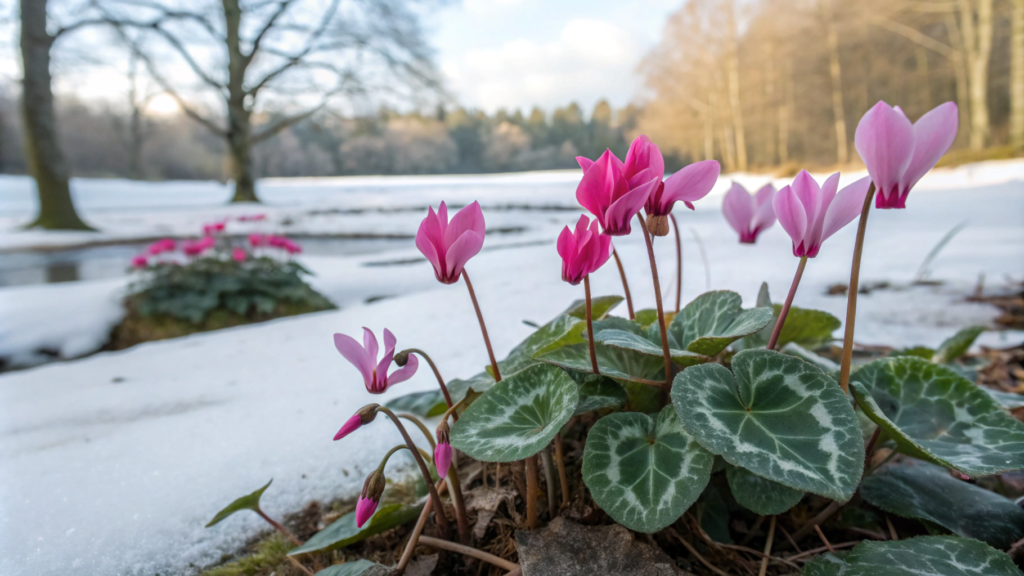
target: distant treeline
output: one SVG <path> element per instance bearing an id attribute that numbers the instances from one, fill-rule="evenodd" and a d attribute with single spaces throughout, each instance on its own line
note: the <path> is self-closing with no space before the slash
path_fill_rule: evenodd
<path id="1" fill-rule="evenodd" d="M 439 108 L 432 114 L 398 112 L 385 109 L 370 117 L 346 118 L 324 112 L 285 130 L 255 147 L 253 157 L 257 177 L 317 176 L 379 174 L 473 173 L 575 168 L 577 155 L 596 157 L 608 147 L 623 158 L 635 129 L 639 110 L 632 106 L 616 111 L 603 100 L 588 114 L 575 103 L 547 112 L 535 107 L 528 113 L 499 111 L 492 115 L 459 107 Z M 183 115 L 142 115 L 135 130 L 131 113 L 65 99 L 57 102 L 57 115 L 62 144 L 73 175 L 88 177 L 121 177 L 156 180 L 169 179 L 226 179 L 230 168 L 223 141 Z M 0 172 L 27 173 L 22 146 L 23 137 L 16 99 L 9 93 L 0 96 Z M 669 157 L 669 164 L 678 167 L 688 159 Z M 262 123 L 274 122 L 274 117 L 265 115 L 257 120 Z"/>

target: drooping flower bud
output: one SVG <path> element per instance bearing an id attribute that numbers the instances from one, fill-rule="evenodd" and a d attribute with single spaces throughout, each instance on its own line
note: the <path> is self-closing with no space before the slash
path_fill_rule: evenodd
<path id="1" fill-rule="evenodd" d="M 356 506 L 356 519 L 357 527 L 361 528 L 373 515 L 379 503 L 386 484 L 385 478 L 383 474 L 380 470 L 375 470 L 366 480 Z"/>
<path id="2" fill-rule="evenodd" d="M 652 214 L 648 214 L 646 222 L 650 233 L 654 236 L 667 236 L 669 232 L 668 216 Z"/>
<path id="3" fill-rule="evenodd" d="M 373 403 L 365 406 L 357 411 L 353 416 L 349 418 L 339 430 L 334 437 L 335 441 L 342 439 L 362 426 L 371 422 L 375 419 L 377 414 L 376 409 L 381 405 Z"/>
<path id="4" fill-rule="evenodd" d="M 410 354 L 408 351 L 402 351 L 394 354 L 393 361 L 400 367 L 404 367 L 408 361 Z"/>
<path id="5" fill-rule="evenodd" d="M 435 432 L 437 442 L 434 453 L 434 463 L 440 478 L 445 478 L 451 464 L 452 458 L 452 449 L 450 443 L 449 433 L 450 429 L 446 420 L 442 420 L 438 425 Z"/>

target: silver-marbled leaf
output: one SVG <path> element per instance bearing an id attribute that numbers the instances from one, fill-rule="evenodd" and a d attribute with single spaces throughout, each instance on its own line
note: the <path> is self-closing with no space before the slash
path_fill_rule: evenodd
<path id="1" fill-rule="evenodd" d="M 949 536 L 920 536 L 898 541 L 863 541 L 842 557 L 829 554 L 820 556 L 805 566 L 801 576 L 1022 576 L 1022 572 L 1015 566 L 1010 556 L 976 540 Z"/>
<path id="2" fill-rule="evenodd" d="M 1003 411 L 997 402 L 977 386 L 948 368 L 914 357 L 881 358 L 864 366 L 851 375 L 850 387 L 860 407 L 891 438 L 902 453 L 975 476 L 991 475 L 1024 468 L 1024 424 Z"/>
<path id="3" fill-rule="evenodd" d="M 719 364 L 706 364 L 688 368 L 675 377 L 671 395 L 684 427 L 703 446 L 732 464 L 794 489 L 815 493 L 844 503 L 852 497 L 863 471 L 864 449 L 859 426 L 848 398 L 833 380 L 809 363 L 774 351 L 745 349 L 732 358 L 732 372 Z"/>
<path id="4" fill-rule="evenodd" d="M 698 497 L 710 478 L 713 456 L 699 445 L 680 425 L 678 416 L 671 406 L 666 406 L 655 419 L 645 414 L 620 412 L 607 415 L 597 422 L 588 433 L 582 469 L 583 477 L 595 502 L 617 522 L 635 531 L 653 533 L 675 522 Z"/>
<path id="5" fill-rule="evenodd" d="M 774 515 L 784 513 L 800 502 L 805 493 L 764 478 L 739 466 L 729 466 L 726 471 L 727 481 L 733 496 L 740 505 L 760 515 Z"/>
<path id="6" fill-rule="evenodd" d="M 707 356 L 714 356 L 738 339 L 756 333 L 773 320 L 772 308 L 762 307 L 744 310 L 742 306 L 742 299 L 737 293 L 729 291 L 713 291 L 701 295 L 688 304 L 672 320 L 668 328 L 671 347 Z"/>

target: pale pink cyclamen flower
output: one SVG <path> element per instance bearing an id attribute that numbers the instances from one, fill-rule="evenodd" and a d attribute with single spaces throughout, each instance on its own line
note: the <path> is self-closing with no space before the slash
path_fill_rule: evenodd
<path id="1" fill-rule="evenodd" d="M 337 349 L 342 355 L 359 370 L 363 377 L 367 391 L 373 394 L 380 394 L 384 392 L 391 386 L 407 380 L 414 375 L 418 367 L 418 361 L 415 355 L 410 355 L 405 366 L 395 371 L 390 376 L 386 373 L 392 364 L 396 343 L 396 337 L 387 329 L 383 330 L 385 350 L 384 354 L 379 363 L 377 362 L 378 344 L 376 337 L 369 329 L 364 327 L 363 345 L 359 344 L 356 340 L 346 335 L 338 333 L 334 334 L 334 342 Z"/>
<path id="2" fill-rule="evenodd" d="M 233 260 L 240 263 L 245 261 L 247 258 L 247 254 L 243 248 L 239 247 L 234 247 L 232 251 L 232 256 Z"/>
<path id="3" fill-rule="evenodd" d="M 148 260 L 146 255 L 140 254 L 132 258 L 131 263 L 132 268 L 146 268 L 148 265 Z"/>
<path id="4" fill-rule="evenodd" d="M 958 128 L 958 109 L 954 102 L 943 103 L 925 114 L 913 125 L 899 107 L 891 107 L 881 100 L 863 116 L 857 127 L 855 135 L 855 146 L 866 166 L 877 192 L 875 206 L 881 209 L 904 208 L 907 196 L 912 188 L 938 161 L 954 142 Z"/>
<path id="5" fill-rule="evenodd" d="M 357 527 L 361 528 L 373 515 L 378 505 L 387 482 L 386 481 L 383 474 L 380 470 L 376 470 L 367 478 L 357 503 L 356 510 L 356 521 Z"/>
<path id="6" fill-rule="evenodd" d="M 802 170 L 794 180 L 793 184 L 778 191 L 773 200 L 774 210 L 780 224 L 792 239 L 794 256 L 812 258 L 816 256 L 823 242 L 859 215 L 871 181 L 869 177 L 862 178 L 838 191 L 839 173 L 832 174 L 820 187 L 806 170 Z"/>
<path id="7" fill-rule="evenodd" d="M 146 251 L 151 255 L 156 255 L 174 250 L 176 246 L 176 241 L 172 238 L 165 238 L 152 243 L 147 247 Z"/>
<path id="8" fill-rule="evenodd" d="M 562 279 L 573 285 L 578 285 L 586 276 L 600 268 L 609 258 L 611 254 L 611 237 L 600 233 L 597 220 L 591 221 L 585 215 L 581 215 L 573 231 L 567 225 L 559 235 L 557 243 L 557 250 L 562 259 Z"/>
<path id="9" fill-rule="evenodd" d="M 641 136 L 630 147 L 630 164 L 625 164 L 607 149 L 595 162 L 581 156 L 576 158 L 584 173 L 575 196 L 579 203 L 596 217 L 605 235 L 614 236 L 628 235 L 631 230 L 631 221 L 645 204 L 661 182 L 664 171 L 663 161 L 659 150 L 651 142 L 637 144 Z"/>
<path id="10" fill-rule="evenodd" d="M 182 251 L 189 256 L 196 256 L 214 247 L 215 241 L 212 236 L 207 236 L 197 241 L 189 241 L 182 244 Z"/>
<path id="11" fill-rule="evenodd" d="M 446 202 L 442 202 L 436 213 L 431 206 L 427 215 L 421 223 L 417 232 L 415 242 L 417 247 L 433 266 L 437 280 L 445 284 L 452 284 L 458 281 L 466 263 L 482 249 L 485 232 L 485 222 L 479 202 L 474 202 L 458 211 L 449 222 Z"/>
<path id="12" fill-rule="evenodd" d="M 772 184 L 767 184 L 758 190 L 753 196 L 739 183 L 733 182 L 723 201 L 722 212 L 729 225 L 740 234 L 740 243 L 755 243 L 757 236 L 775 223 L 776 219 L 772 201 L 776 192 Z"/>
<path id="13" fill-rule="evenodd" d="M 440 478 L 445 478 L 449 469 L 452 459 L 452 451 L 449 434 L 450 430 L 446 420 L 442 419 L 435 431 L 436 443 L 434 454 L 434 461 L 435 467 Z"/>

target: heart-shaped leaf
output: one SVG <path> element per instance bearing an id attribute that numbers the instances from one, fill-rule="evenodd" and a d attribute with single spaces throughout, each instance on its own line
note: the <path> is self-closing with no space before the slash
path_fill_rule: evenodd
<path id="1" fill-rule="evenodd" d="M 314 576 L 386 576 L 391 573 L 390 569 L 380 564 L 363 559 L 353 561 L 331 566 L 325 569 L 318 571 Z"/>
<path id="2" fill-rule="evenodd" d="M 509 462 L 522 459 L 537 453 L 547 445 L 575 412 L 579 399 L 578 386 L 564 370 L 545 364 L 539 364 L 525 369 L 496 384 L 472 403 L 450 430 L 451 445 L 478 460 L 489 462 Z"/>
<path id="3" fill-rule="evenodd" d="M 700 295 L 674 317 L 669 327 L 670 343 L 672 348 L 683 349 L 706 356 L 715 356 L 734 341 L 759 331 L 772 321 L 773 316 L 771 308 L 755 308 L 747 310 L 742 309 L 742 298 L 733 291 L 714 291 Z"/>
<path id="4" fill-rule="evenodd" d="M 860 489 L 861 496 L 871 504 L 895 515 L 932 522 L 958 535 L 983 541 L 999 549 L 1006 549 L 1014 542 L 1024 537 L 1024 510 L 1005 497 L 975 485 L 954 478 L 944 469 L 921 461 L 912 464 L 887 466 L 863 480 Z"/>
<path id="5" fill-rule="evenodd" d="M 395 411 L 407 412 L 422 417 L 428 417 L 441 416 L 448 408 L 440 389 L 421 392 L 416 392 L 404 395 L 393 399 L 387 402 L 385 406 Z"/>
<path id="6" fill-rule="evenodd" d="M 791 307 L 789 311 L 778 340 L 777 347 L 781 348 L 790 343 L 794 343 L 809 349 L 816 349 L 832 339 L 833 332 L 841 326 L 840 320 L 828 312 L 817 310 L 795 307 Z M 776 319 L 781 311 L 782 305 L 774 305 L 772 310 Z M 774 328 L 774 321 L 769 324 Z"/>
<path id="7" fill-rule="evenodd" d="M 471 391 L 478 395 L 493 387 L 495 380 L 487 371 L 479 373 L 468 379 L 453 379 L 448 381 L 447 385 L 453 402 L 457 402 L 461 400 Z"/>
<path id="8" fill-rule="evenodd" d="M 864 450 L 859 426 L 849 401 L 835 381 L 810 364 L 778 352 L 763 350 L 744 350 L 732 358 L 733 373 L 716 363 L 688 368 L 676 376 L 672 390 L 672 400 L 684 426 L 703 446 L 732 464 L 794 489 L 812 492 L 844 503 L 852 497 L 863 471 Z"/>
<path id="9" fill-rule="evenodd" d="M 575 413 L 577 415 L 596 410 L 620 408 L 625 405 L 628 399 L 626 392 L 620 385 L 610 378 L 602 376 L 573 371 L 569 373 L 579 385 L 579 401 Z"/>
<path id="10" fill-rule="evenodd" d="M 898 541 L 863 541 L 841 558 L 831 554 L 822 555 L 805 566 L 802 576 L 1022 576 L 1022 572 L 1015 566 L 1010 556 L 976 540 L 949 536 L 920 536 Z"/>
<path id="11" fill-rule="evenodd" d="M 585 447 L 582 471 L 584 480 L 595 502 L 617 522 L 635 531 L 653 533 L 675 522 L 698 497 L 709 479 L 713 456 L 684 431 L 674 410 L 669 405 L 661 411 L 656 420 L 645 414 L 620 412 L 606 415 L 590 429 Z"/>
<path id="12" fill-rule="evenodd" d="M 632 351 L 596 343 L 595 348 L 600 374 L 624 382 L 634 382 L 644 384 L 661 385 L 664 381 L 665 368 L 663 358 L 642 354 Z M 538 356 L 538 360 L 564 368 L 584 372 L 590 374 L 592 370 L 588 343 L 562 347 Z"/>
<path id="13" fill-rule="evenodd" d="M 653 342 L 642 336 L 621 330 L 607 329 L 599 331 L 595 328 L 595 342 L 599 342 L 605 345 L 642 354 L 663 360 L 663 349 L 660 342 L 660 332 L 657 338 L 657 342 Z M 669 348 L 672 361 L 685 367 L 708 362 L 711 358 L 689 351 Z"/>
<path id="14" fill-rule="evenodd" d="M 726 473 L 727 479 L 731 492 L 738 503 L 744 507 L 760 515 L 771 515 L 782 514 L 797 504 L 802 498 L 804 493 L 764 478 L 738 466 L 728 466 Z"/>
<path id="15" fill-rule="evenodd" d="M 781 351 L 786 354 L 799 358 L 814 365 L 827 374 L 834 376 L 840 372 L 840 365 L 828 358 L 816 354 L 795 343 L 791 342 L 782 347 Z"/>
<path id="16" fill-rule="evenodd" d="M 1024 425 L 1002 410 L 996 402 L 976 385 L 947 368 L 916 357 L 882 358 L 863 366 L 852 375 L 850 387 L 860 407 L 896 444 L 899 451 L 923 460 L 958 470 L 970 476 L 991 475 L 1024 468 Z"/>
<path id="17" fill-rule="evenodd" d="M 962 329 L 942 343 L 932 359 L 933 362 L 945 364 L 952 362 L 967 352 L 970 347 L 981 333 L 987 329 L 983 326 L 973 326 Z"/>
<path id="18" fill-rule="evenodd" d="M 369 521 L 361 528 L 356 526 L 355 511 L 346 514 L 310 538 L 306 543 L 290 551 L 287 555 L 292 556 L 306 553 L 330 551 L 350 545 L 397 526 L 402 525 L 417 519 L 424 504 L 408 505 L 394 503 L 380 506 Z"/>
<path id="19" fill-rule="evenodd" d="M 1008 410 L 1014 410 L 1018 408 L 1024 407 L 1024 394 L 1005 392 L 986 387 L 979 387 L 996 401 L 999 405 Z"/>
<path id="20" fill-rule="evenodd" d="M 242 510 L 250 510 L 254 511 L 258 510 L 261 497 L 264 492 L 271 484 L 272 480 L 259 489 L 247 495 L 241 497 L 237 499 L 216 514 L 212 520 L 204 527 L 208 528 L 220 522 L 235 513 Z"/>

